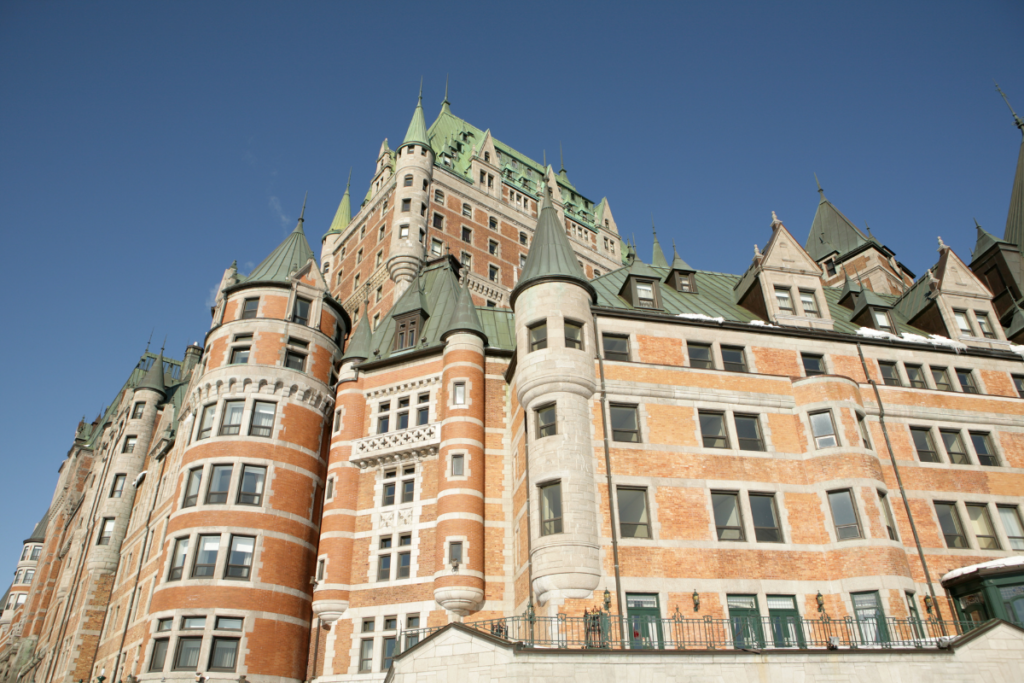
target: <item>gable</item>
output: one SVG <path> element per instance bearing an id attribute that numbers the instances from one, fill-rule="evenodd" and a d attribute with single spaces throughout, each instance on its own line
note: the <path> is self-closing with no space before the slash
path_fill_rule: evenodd
<path id="1" fill-rule="evenodd" d="M 773 269 L 794 270 L 820 276 L 822 271 L 820 267 L 781 223 L 775 227 L 775 231 L 764 252 L 761 267 L 765 269 Z"/>
<path id="2" fill-rule="evenodd" d="M 955 294 L 988 299 L 992 297 L 988 289 L 949 247 L 943 249 L 943 253 L 933 272 L 936 278 L 940 281 L 939 289 L 942 294 Z"/>

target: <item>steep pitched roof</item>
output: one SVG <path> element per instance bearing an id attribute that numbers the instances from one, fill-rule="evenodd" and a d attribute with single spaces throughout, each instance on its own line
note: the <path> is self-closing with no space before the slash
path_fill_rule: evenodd
<path id="1" fill-rule="evenodd" d="M 351 171 L 350 169 L 349 179 L 345 191 L 330 227 L 325 235 L 343 232 L 346 227 L 350 224 L 351 218 L 351 204 L 350 193 Z"/>
<path id="2" fill-rule="evenodd" d="M 343 361 L 359 359 L 364 360 L 370 357 L 371 330 L 367 315 L 366 309 L 364 306 L 363 314 L 352 336 L 349 341 L 346 351 L 341 360 Z"/>
<path id="3" fill-rule="evenodd" d="M 659 242 L 655 231 L 652 224 L 653 242 L 652 265 L 663 267 L 668 267 L 668 263 L 666 259 L 665 255 Z"/>
<path id="4" fill-rule="evenodd" d="M 469 279 L 467 275 L 464 280 L 463 287 L 459 290 L 456 302 L 445 330 L 441 335 L 442 340 L 446 339 L 449 335 L 461 332 L 476 334 L 487 343 L 487 336 L 484 331 L 468 288 Z"/>
<path id="5" fill-rule="evenodd" d="M 975 220 L 977 232 L 977 239 L 975 247 L 972 252 L 973 258 L 980 256 L 993 246 L 997 244 L 1011 244 L 1005 240 L 996 237 L 987 231 Z"/>
<path id="6" fill-rule="evenodd" d="M 1017 245 L 1024 255 L 1024 139 L 1022 139 L 1012 188 L 1006 228 L 1004 234 L 1004 240 Z M 1024 133 L 1024 123 L 1017 119 L 1023 135 Z"/>
<path id="7" fill-rule="evenodd" d="M 239 279 L 245 282 L 288 282 L 289 276 L 308 262 L 314 255 L 303 232 L 304 217 L 300 214 L 296 227 L 280 245 L 275 249 L 247 276 Z"/>
<path id="8" fill-rule="evenodd" d="M 141 382 L 137 385 L 136 390 L 143 389 L 150 389 L 155 391 L 166 397 L 166 388 L 164 380 L 163 358 L 162 351 L 146 373 Z"/>
<path id="9" fill-rule="evenodd" d="M 842 255 L 868 242 L 868 238 L 825 197 L 823 191 L 819 187 L 820 199 L 805 246 L 805 249 L 814 261 L 819 261 L 835 250 Z"/>
<path id="10" fill-rule="evenodd" d="M 429 315 L 430 311 L 424 291 L 421 288 L 423 284 L 421 277 L 417 277 L 406 289 L 396 303 L 391 312 L 391 316 L 398 316 L 420 310 Z"/>
<path id="11" fill-rule="evenodd" d="M 693 271 L 694 269 L 682 259 L 677 250 L 673 240 L 673 253 L 674 257 L 671 266 L 671 270 L 689 271 Z"/>
<path id="12" fill-rule="evenodd" d="M 585 289 L 594 297 L 594 289 L 586 277 L 570 244 L 564 228 L 552 203 L 548 192 L 544 190 L 540 213 L 534 237 L 518 282 L 511 292 L 510 300 L 513 304 L 520 293 L 529 287 L 542 281 L 553 280 L 575 282 Z"/>
<path id="13" fill-rule="evenodd" d="M 413 116 L 402 144 L 399 148 L 406 145 L 414 144 L 429 147 L 428 137 L 422 105 L 422 89 L 418 102 L 413 114 Z"/>
<path id="14" fill-rule="evenodd" d="M 49 508 L 47 510 L 34 528 L 32 534 L 23 543 L 42 543 L 45 539 L 45 534 L 48 523 L 50 512 Z"/>
<path id="15" fill-rule="evenodd" d="M 1005 334 L 1007 338 L 1012 340 L 1024 331 L 1024 312 L 1015 301 L 1013 312 L 1011 316 L 1009 324 L 1006 328 Z"/>

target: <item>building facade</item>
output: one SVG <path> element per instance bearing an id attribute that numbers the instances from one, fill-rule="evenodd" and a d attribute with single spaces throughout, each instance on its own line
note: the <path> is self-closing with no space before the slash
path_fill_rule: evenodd
<path id="1" fill-rule="evenodd" d="M 930 647 L 992 618 L 1024 624 L 1024 362 L 1024 143 L 1013 182 L 1007 225 L 1001 240 L 977 225 L 977 248 L 967 262 L 940 241 L 936 264 L 918 278 L 876 237 L 859 229 L 819 191 L 816 215 L 802 244 L 775 214 L 746 272 L 736 275 L 699 270 L 699 254 L 666 254 L 656 237 L 648 263 L 620 235 L 608 201 L 588 199 L 561 170 L 539 164 L 453 114 L 447 96 L 429 128 L 420 101 L 401 145 L 382 143 L 366 196 L 354 215 L 348 187 L 322 241 L 319 267 L 300 220 L 293 233 L 248 275 L 225 270 L 203 346 L 189 346 L 180 362 L 146 352 L 104 414 L 78 426 L 47 512 L 25 543 L 0 619 L 0 679 L 12 681 L 247 679 L 256 682 L 377 680 L 428 672 L 416 652 L 455 656 L 475 632 L 504 654 L 502 642 L 561 649 L 793 649 L 813 658 L 815 647 Z M 1014 634 L 985 627 L 956 651 L 975 651 L 987 632 L 1010 643 Z"/>

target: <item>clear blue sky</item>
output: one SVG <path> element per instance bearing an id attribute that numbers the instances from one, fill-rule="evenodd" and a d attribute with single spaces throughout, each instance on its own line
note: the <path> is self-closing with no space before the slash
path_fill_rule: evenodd
<path id="1" fill-rule="evenodd" d="M 608 196 L 621 231 L 636 234 L 644 259 L 649 259 L 651 213 L 667 248 L 671 238 L 696 268 L 741 273 L 768 236 L 772 209 L 802 242 L 818 202 L 812 172 L 817 172 L 829 198 L 855 223 L 870 227 L 918 276 L 935 261 L 938 234 L 967 261 L 974 242 L 973 218 L 1002 236 L 1020 135 L 992 84 L 996 78 L 1024 116 L 1024 2 L 1007 2 L 686 3 L 26 2 L 0 2 L 0 217 L 2 233 L 4 387 L 0 395 L 0 574 L 14 567 L 19 545 L 47 506 L 80 417 L 91 419 L 114 398 L 153 331 L 174 358 L 208 329 L 210 293 L 233 258 L 244 272 L 264 257 L 291 230 L 308 189 L 307 228 L 316 253 L 354 165 L 353 196 L 362 199 L 381 139 L 401 140 L 411 115 L 422 74 L 428 123 L 438 112 L 448 72 L 452 111 L 527 154 L 554 159 L 561 141 L 570 178 L 591 199 Z"/>

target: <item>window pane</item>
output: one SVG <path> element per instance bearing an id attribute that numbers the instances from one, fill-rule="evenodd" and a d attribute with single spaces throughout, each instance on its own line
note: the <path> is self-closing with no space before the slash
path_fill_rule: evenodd
<path id="1" fill-rule="evenodd" d="M 1000 518 L 1002 522 L 1004 530 L 1009 539 L 1011 548 L 1015 550 L 1024 550 L 1024 525 L 1022 525 L 1019 513 L 1015 507 L 1005 506 L 1000 506 L 998 509 Z"/>
<path id="2" fill-rule="evenodd" d="M 619 488 L 618 492 L 618 507 L 621 536 L 625 538 L 650 538 L 648 515 L 646 505 L 646 491 L 642 489 L 627 489 Z"/>
<path id="3" fill-rule="evenodd" d="M 267 402 L 255 402 L 250 432 L 251 436 L 268 437 L 272 436 L 275 414 L 276 404 Z"/>
<path id="4" fill-rule="evenodd" d="M 377 581 L 386 581 L 390 579 L 391 557 L 390 555 L 382 555 L 378 557 L 378 566 Z"/>
<path id="5" fill-rule="evenodd" d="M 541 499 L 541 535 L 547 535 L 562 532 L 562 514 L 560 488 L 560 482 L 556 482 L 540 487 Z"/>
<path id="6" fill-rule="evenodd" d="M 713 369 L 713 363 L 710 345 L 696 344 L 689 343 L 687 347 L 690 360 L 690 367 L 695 368 Z"/>
<path id="7" fill-rule="evenodd" d="M 251 537 L 232 537 L 231 546 L 229 554 L 228 563 L 227 576 L 234 578 L 249 578 L 252 561 L 255 539 Z"/>
<path id="8" fill-rule="evenodd" d="M 215 628 L 219 630 L 242 630 L 243 626 L 243 618 L 222 617 L 218 617 L 216 621 Z"/>
<path id="9" fill-rule="evenodd" d="M 184 617 L 182 620 L 182 624 L 181 628 L 184 630 L 204 630 L 206 623 L 206 617 Z"/>
<path id="10" fill-rule="evenodd" d="M 892 327 L 887 313 L 882 311 L 874 310 L 873 315 L 877 329 L 887 331 L 891 331 Z"/>
<path id="11" fill-rule="evenodd" d="M 957 325 L 960 332 L 965 335 L 972 335 L 972 330 L 965 311 L 954 311 L 954 314 Z"/>
<path id="12" fill-rule="evenodd" d="M 725 370 L 740 372 L 746 372 L 745 362 L 742 348 L 722 346 L 723 365 Z"/>
<path id="13" fill-rule="evenodd" d="M 750 494 L 750 501 L 752 518 L 754 523 L 756 540 L 760 542 L 781 542 L 782 538 L 777 519 L 774 500 L 774 496 L 768 495 L 760 495 Z"/>
<path id="14" fill-rule="evenodd" d="M 452 456 L 452 476 L 464 476 L 464 455 L 458 454 Z"/>
<path id="15" fill-rule="evenodd" d="M 565 342 L 567 348 L 578 349 L 582 349 L 582 326 L 578 324 L 567 321 L 565 323 Z"/>
<path id="16" fill-rule="evenodd" d="M 612 427 L 613 441 L 635 442 L 639 442 L 639 431 L 637 413 L 637 408 L 634 406 L 620 406 L 612 405 L 610 408 L 610 415 Z"/>
<path id="17" fill-rule="evenodd" d="M 992 445 L 990 435 L 986 433 L 971 432 L 970 437 L 981 465 L 988 466 L 997 466 L 998 464 Z"/>
<path id="18" fill-rule="evenodd" d="M 171 571 L 168 578 L 172 580 L 180 579 L 182 574 L 182 569 L 185 563 L 189 542 L 189 538 L 183 538 L 176 541 L 171 560 Z"/>
<path id="19" fill-rule="evenodd" d="M 229 488 L 233 467 L 230 465 L 217 465 L 212 468 L 212 473 L 210 487 L 207 496 L 206 504 L 223 504 L 227 502 L 227 495 Z"/>
<path id="20" fill-rule="evenodd" d="M 163 671 L 165 663 L 168 645 L 168 639 L 155 640 L 150 663 L 149 671 Z"/>
<path id="21" fill-rule="evenodd" d="M 556 407 L 552 405 L 537 410 L 538 432 L 538 438 L 550 436 L 556 434 Z"/>
<path id="22" fill-rule="evenodd" d="M 973 530 L 977 538 L 979 544 L 979 548 L 984 549 L 999 550 L 1000 546 L 996 537 L 993 525 L 986 505 L 967 505 L 968 516 Z"/>
<path id="23" fill-rule="evenodd" d="M 860 538 L 861 535 L 850 490 L 830 492 L 828 495 L 838 539 Z"/>
<path id="24" fill-rule="evenodd" d="M 883 379 L 883 383 L 890 386 L 902 386 L 895 363 L 885 362 L 879 362 L 880 371 Z"/>
<path id="25" fill-rule="evenodd" d="M 719 540 L 730 541 L 744 541 L 744 536 L 740 521 L 740 517 L 737 494 L 713 493 L 712 500 L 715 521 Z"/>
<path id="26" fill-rule="evenodd" d="M 822 448 L 833 447 L 838 444 L 835 434 L 831 413 L 827 411 L 810 415 L 810 419 L 813 436 L 814 434 L 816 448 Z"/>
<path id="27" fill-rule="evenodd" d="M 969 460 L 960 435 L 959 431 L 941 431 L 940 433 L 945 447 L 950 460 L 953 464 L 969 464 Z"/>
<path id="28" fill-rule="evenodd" d="M 259 505 L 261 502 L 266 472 L 266 468 L 246 465 L 243 469 L 241 485 L 238 500 L 239 504 Z"/>
<path id="29" fill-rule="evenodd" d="M 937 389 L 941 390 L 950 391 L 953 389 L 949 379 L 948 374 L 945 368 L 936 368 L 932 367 L 932 375 Z"/>
<path id="30" fill-rule="evenodd" d="M 238 643 L 237 639 L 215 638 L 214 637 L 211 652 L 209 669 L 213 670 L 228 671 L 234 671 L 235 666 Z"/>
<path id="31" fill-rule="evenodd" d="M 898 540 L 896 532 L 896 528 L 888 498 L 886 495 L 879 491 L 878 494 L 883 513 L 888 535 L 891 540 Z"/>
<path id="32" fill-rule="evenodd" d="M 736 415 L 735 421 L 738 442 L 740 450 L 757 451 L 763 451 L 764 447 L 759 428 L 759 419 L 755 416 L 746 416 Z"/>
<path id="33" fill-rule="evenodd" d="M 603 335 L 602 339 L 605 358 L 608 360 L 629 361 L 628 337 L 608 335 Z"/>
<path id="34" fill-rule="evenodd" d="M 786 313 L 793 313 L 793 306 L 790 291 L 786 288 L 775 287 L 775 294 L 780 310 Z"/>
<path id="35" fill-rule="evenodd" d="M 957 369 L 956 373 L 962 389 L 966 393 L 978 393 L 977 388 L 974 383 L 972 372 L 969 370 Z"/>
<path id="36" fill-rule="evenodd" d="M 905 367 L 911 386 L 917 388 L 927 388 L 927 384 L 923 370 L 921 366 L 906 365 Z"/>
<path id="37" fill-rule="evenodd" d="M 237 435 L 241 424 L 244 405 L 244 401 L 228 401 L 225 405 L 222 426 L 220 432 L 221 435 Z"/>
<path id="38" fill-rule="evenodd" d="M 819 317 L 818 309 L 816 299 L 813 292 L 805 291 L 801 290 L 800 294 L 801 302 L 805 316 L 810 317 Z"/>
<path id="39" fill-rule="evenodd" d="M 308 325 L 309 321 L 310 307 L 311 301 L 299 298 L 296 299 L 293 320 L 298 323 L 304 325 Z"/>
<path id="40" fill-rule="evenodd" d="M 932 441 L 930 429 L 922 428 L 911 428 L 911 433 L 919 459 L 923 462 L 939 462 L 939 458 Z"/>
<path id="41" fill-rule="evenodd" d="M 717 413 L 699 413 L 699 418 L 704 448 L 727 448 L 728 446 L 724 426 L 724 415 Z"/>
<path id="42" fill-rule="evenodd" d="M 181 638 L 178 642 L 178 650 L 174 668 L 178 670 L 188 670 L 193 671 L 197 668 L 202 639 L 200 638 Z"/>
<path id="43" fill-rule="evenodd" d="M 547 348 L 547 338 L 546 323 L 542 323 L 529 328 L 529 336 L 530 352 L 545 349 Z"/>
<path id="44" fill-rule="evenodd" d="M 815 376 L 825 374 L 825 370 L 822 356 L 802 354 L 802 361 L 806 376 Z"/>
<path id="45" fill-rule="evenodd" d="M 213 576 L 216 563 L 220 539 L 220 535 L 214 536 L 200 536 L 197 546 L 197 550 L 192 577 L 208 577 Z"/>
<path id="46" fill-rule="evenodd" d="M 947 546 L 951 548 L 966 548 L 967 544 L 961 526 L 959 518 L 954 505 L 949 503 L 936 503 L 935 506 L 941 529 L 944 535 Z"/>
<path id="47" fill-rule="evenodd" d="M 466 387 L 465 383 L 460 382 L 454 384 L 454 405 L 466 405 Z"/>

